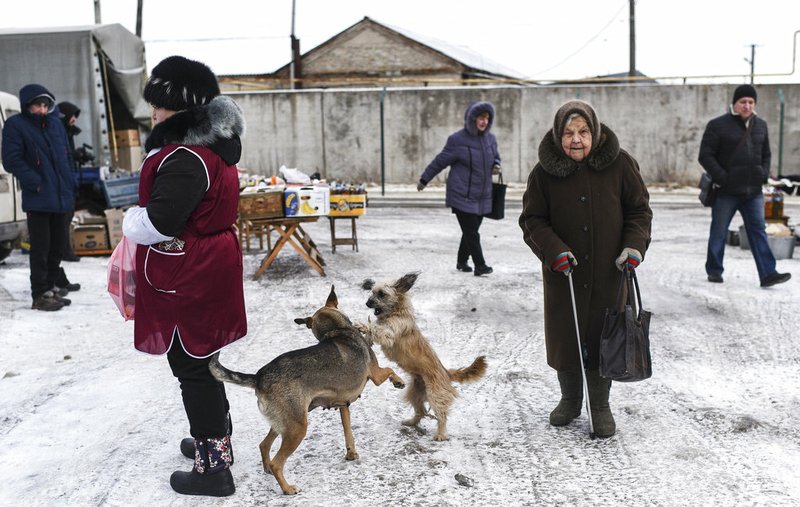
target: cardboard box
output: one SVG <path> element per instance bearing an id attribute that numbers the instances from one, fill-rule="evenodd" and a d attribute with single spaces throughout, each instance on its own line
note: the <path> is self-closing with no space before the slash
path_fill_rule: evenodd
<path id="1" fill-rule="evenodd" d="M 131 171 L 139 171 L 143 160 L 142 146 L 122 147 L 118 147 L 116 157 L 114 160 L 114 165 L 116 168 L 125 169 Z"/>
<path id="2" fill-rule="evenodd" d="M 365 214 L 367 205 L 367 194 L 331 194 L 330 199 L 330 216 L 360 216 Z"/>
<path id="3" fill-rule="evenodd" d="M 114 133 L 114 138 L 116 142 L 116 146 L 119 148 L 126 147 L 136 147 L 140 146 L 140 142 L 139 133 L 138 129 L 128 129 L 126 130 L 116 130 Z"/>
<path id="4" fill-rule="evenodd" d="M 327 186 L 288 186 L 284 192 L 284 216 L 325 216 L 329 214 L 330 208 L 330 188 Z"/>
<path id="5" fill-rule="evenodd" d="M 106 216 L 109 245 L 111 249 L 115 248 L 122 239 L 123 235 L 122 228 L 122 224 L 124 216 L 124 210 L 115 208 L 103 210 Z"/>
<path id="6" fill-rule="evenodd" d="M 73 225 L 71 233 L 71 239 L 74 251 L 78 252 L 83 251 L 109 250 L 106 225 L 98 225 Z"/>
<path id="7" fill-rule="evenodd" d="M 284 194 L 282 190 L 270 190 L 272 191 L 258 192 L 241 193 L 239 197 L 239 213 L 242 218 L 260 218 L 283 217 L 283 198 Z"/>

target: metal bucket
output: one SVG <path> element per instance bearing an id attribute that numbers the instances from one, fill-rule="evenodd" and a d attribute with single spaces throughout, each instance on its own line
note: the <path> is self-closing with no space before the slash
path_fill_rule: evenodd
<path id="1" fill-rule="evenodd" d="M 792 258 L 795 244 L 795 239 L 794 235 L 786 236 L 777 236 L 768 234 L 767 238 L 769 246 L 776 260 Z M 750 246 L 744 224 L 739 229 L 739 242 L 740 248 L 750 250 Z"/>

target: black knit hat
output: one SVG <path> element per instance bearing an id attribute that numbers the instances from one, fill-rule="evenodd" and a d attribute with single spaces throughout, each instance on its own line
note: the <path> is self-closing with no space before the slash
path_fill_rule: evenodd
<path id="1" fill-rule="evenodd" d="M 216 77 L 209 67 L 202 63 L 179 56 L 171 56 L 163 60 L 153 68 L 143 92 L 144 99 L 152 105 L 174 111 L 180 111 L 195 106 L 206 104 L 221 93 Z"/>
<path id="2" fill-rule="evenodd" d="M 744 84 L 739 86 L 735 89 L 733 97 L 732 104 L 735 104 L 740 99 L 744 97 L 751 97 L 757 103 L 757 93 L 755 89 L 752 85 Z"/>

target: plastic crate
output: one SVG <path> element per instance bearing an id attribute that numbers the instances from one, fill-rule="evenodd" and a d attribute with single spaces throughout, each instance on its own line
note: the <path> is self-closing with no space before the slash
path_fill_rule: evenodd
<path id="1" fill-rule="evenodd" d="M 100 167 L 81 167 L 80 172 L 78 176 L 80 184 L 92 184 L 96 183 L 100 181 Z"/>
<path id="2" fill-rule="evenodd" d="M 108 208 L 114 208 L 138 203 L 139 178 L 139 174 L 133 174 L 135 175 L 114 178 L 101 181 Z"/>

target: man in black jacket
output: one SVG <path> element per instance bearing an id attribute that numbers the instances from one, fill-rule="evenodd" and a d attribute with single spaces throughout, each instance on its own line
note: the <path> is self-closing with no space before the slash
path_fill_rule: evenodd
<path id="1" fill-rule="evenodd" d="M 789 280 L 792 274 L 776 272 L 776 260 L 769 247 L 765 228 L 764 205 L 762 187 L 769 175 L 771 156 L 766 122 L 756 116 L 755 109 L 757 93 L 753 86 L 745 84 L 737 87 L 734 93 L 730 112 L 713 119 L 707 124 L 700 147 L 699 162 L 719 188 L 713 207 L 705 268 L 710 282 L 722 283 L 724 249 L 730 223 L 737 210 L 741 214 L 758 272 L 761 287 L 769 287 Z"/>

